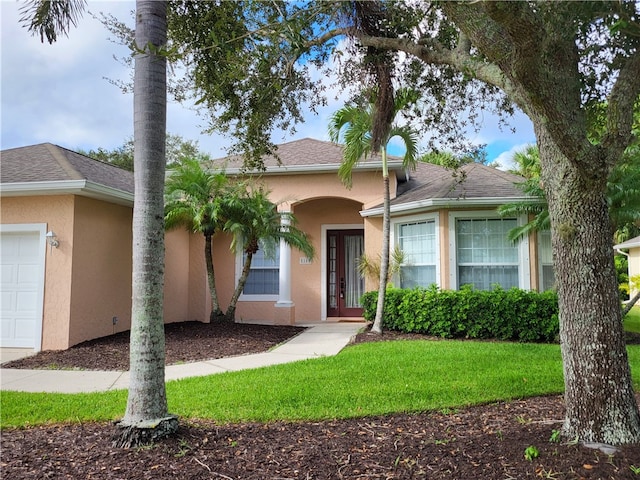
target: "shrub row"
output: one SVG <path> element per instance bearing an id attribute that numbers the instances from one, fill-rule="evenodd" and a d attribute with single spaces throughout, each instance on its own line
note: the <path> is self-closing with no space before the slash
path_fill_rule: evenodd
<path id="1" fill-rule="evenodd" d="M 558 314 L 558 301 L 556 292 L 550 291 L 541 293 L 514 288 L 507 290 L 499 288 L 489 291 L 483 291 L 466 288 L 457 291 L 451 290 L 441 290 L 434 286 L 430 288 L 403 289 L 389 288 L 386 293 L 383 328 L 408 333 L 419 333 L 446 338 L 463 338 L 508 340 L 526 342 L 557 342 L 559 329 Z M 375 318 L 377 292 L 366 292 L 362 298 L 365 319 L 371 321 Z"/>

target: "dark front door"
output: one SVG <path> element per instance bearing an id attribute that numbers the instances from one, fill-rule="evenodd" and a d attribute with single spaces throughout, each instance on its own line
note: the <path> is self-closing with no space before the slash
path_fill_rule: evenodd
<path id="1" fill-rule="evenodd" d="M 360 298 L 364 292 L 364 280 L 358 272 L 358 261 L 364 251 L 364 236 L 362 230 L 329 230 L 327 234 L 327 270 L 328 274 L 327 279 L 327 317 L 357 317 L 362 316 L 362 308 L 360 304 Z"/>

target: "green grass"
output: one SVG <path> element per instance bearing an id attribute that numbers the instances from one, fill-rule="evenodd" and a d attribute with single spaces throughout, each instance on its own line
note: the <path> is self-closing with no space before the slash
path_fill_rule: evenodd
<path id="1" fill-rule="evenodd" d="M 291 420 L 314 420 L 446 409 L 481 403 L 563 392 L 562 367 L 558 345 L 448 341 L 404 341 L 360 344 L 346 349 L 336 356 L 258 369 L 174 381 L 167 384 L 169 411 L 184 418 L 209 418 L 221 422 Z M 2 428 L 50 423 L 115 420 L 125 412 L 126 391 L 85 394 L 39 394 L 4 391 L 0 393 Z M 636 390 L 640 387 L 640 346 L 628 346 Z"/>
<path id="2" fill-rule="evenodd" d="M 624 326 L 625 330 L 631 332 L 640 333 L 640 306 L 637 305 L 631 309 L 629 313 L 625 316 L 624 321 Z"/>

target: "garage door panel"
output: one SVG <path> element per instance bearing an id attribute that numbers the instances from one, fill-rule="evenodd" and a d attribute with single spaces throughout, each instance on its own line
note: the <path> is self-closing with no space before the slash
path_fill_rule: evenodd
<path id="1" fill-rule="evenodd" d="M 9 292 L 3 290 L 0 295 L 1 309 L 3 314 L 2 318 L 5 318 L 5 313 L 11 312 L 15 312 L 15 302 L 16 296 L 15 292 Z"/>
<path id="2" fill-rule="evenodd" d="M 0 317 L 0 346 L 7 347 L 29 347 L 39 349 L 42 317 L 42 307 L 44 283 L 44 226 L 36 225 L 18 225 L 10 226 L 2 225 L 0 232 L 0 264 L 2 272 L 0 278 L 0 299 L 2 303 Z M 21 227 L 28 230 L 30 226 L 34 231 L 20 231 Z"/>
<path id="3" fill-rule="evenodd" d="M 37 259 L 39 256 L 39 248 L 40 242 L 39 235 L 24 235 L 18 243 L 18 257 L 21 259 Z"/>
<path id="4" fill-rule="evenodd" d="M 30 287 L 36 290 L 38 283 L 38 278 L 39 266 L 32 264 L 23 264 L 18 267 L 17 272 L 17 281 L 18 285 L 22 288 L 26 288 Z"/>
<path id="5" fill-rule="evenodd" d="M 0 281 L 3 287 L 8 287 L 12 284 L 16 283 L 17 279 L 17 273 L 18 269 L 16 265 L 3 263 L 0 266 L 1 271 L 0 274 Z"/>
<path id="6" fill-rule="evenodd" d="M 14 312 L 15 310 L 16 317 L 25 317 L 34 314 L 36 310 L 37 294 L 36 292 L 17 292 L 16 297 L 15 307 Z"/>
<path id="7" fill-rule="evenodd" d="M 3 317 L 0 323 L 0 332 L 3 340 L 6 339 L 13 338 L 15 335 L 15 321 L 13 318 L 9 319 Z"/>
<path id="8" fill-rule="evenodd" d="M 16 340 L 21 341 L 32 340 L 34 336 L 35 332 L 35 321 L 31 318 L 16 318 L 14 334 Z"/>
<path id="9" fill-rule="evenodd" d="M 12 234 L 10 233 L 6 234 L 2 233 L 2 244 L 0 250 L 0 260 L 4 260 L 6 258 L 17 258 L 19 255 L 19 249 L 20 239 L 19 234 Z"/>

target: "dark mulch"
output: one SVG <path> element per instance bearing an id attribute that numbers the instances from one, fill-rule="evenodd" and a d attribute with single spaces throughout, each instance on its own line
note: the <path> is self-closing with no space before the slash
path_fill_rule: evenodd
<path id="1" fill-rule="evenodd" d="M 551 433 L 562 426 L 563 404 L 561 396 L 550 396 L 444 411 L 316 422 L 218 425 L 210 421 L 181 419 L 179 434 L 152 447 L 127 450 L 114 449 L 110 444 L 116 428 L 111 424 L 54 425 L 1 432 L 1 478 L 14 479 L 214 479 L 519 479 L 534 478 L 575 479 L 640 479 L 634 471 L 640 464 L 640 447 L 623 447 L 614 456 L 578 445 L 550 442 Z M 263 334 L 253 326 L 239 325 L 234 333 L 250 337 L 236 344 L 231 337 L 225 339 L 227 355 L 247 353 L 241 346 L 253 346 Z M 179 329 L 184 335 L 182 347 L 204 352 L 218 351 L 218 342 L 191 336 L 186 330 Z M 531 461 L 524 459 L 525 448 L 535 445 L 540 455 Z M 381 339 L 423 338 L 387 332 Z M 355 341 L 380 341 L 378 336 L 362 333 Z M 85 351 L 94 356 L 100 354 L 99 343 L 110 343 L 104 339 Z M 167 335 L 167 351 L 182 337 Z"/>
<path id="2" fill-rule="evenodd" d="M 166 364 L 169 365 L 246 354 L 264 352 L 286 341 L 302 332 L 305 328 L 290 326 L 274 326 L 225 322 L 217 323 L 192 322 L 173 323 L 165 325 Z M 35 355 L 3 364 L 2 368 L 39 369 L 70 369 L 127 371 L 129 367 L 129 331 L 110 336 L 84 342 L 63 351 L 42 351 Z"/>

